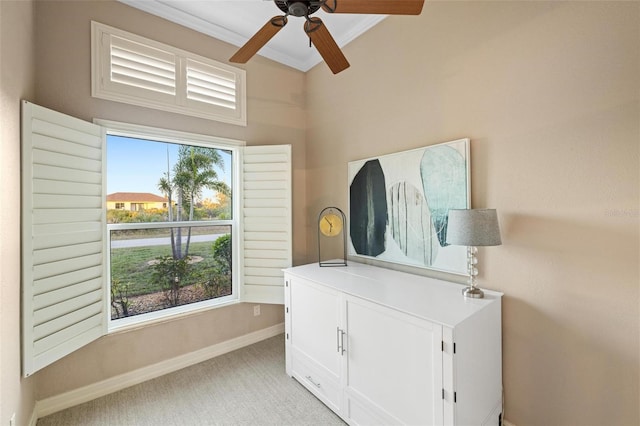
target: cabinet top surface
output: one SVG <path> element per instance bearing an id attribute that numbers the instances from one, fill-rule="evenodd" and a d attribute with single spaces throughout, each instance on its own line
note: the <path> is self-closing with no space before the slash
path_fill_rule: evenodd
<path id="1" fill-rule="evenodd" d="M 494 303 L 499 303 L 503 293 L 485 290 L 485 297 L 481 299 L 468 299 L 461 294 L 464 285 L 354 262 L 345 267 L 321 267 L 316 263 L 284 269 L 286 275 L 303 278 L 348 294 L 368 300 L 425 319 L 450 327 L 454 327 L 478 311 Z"/>

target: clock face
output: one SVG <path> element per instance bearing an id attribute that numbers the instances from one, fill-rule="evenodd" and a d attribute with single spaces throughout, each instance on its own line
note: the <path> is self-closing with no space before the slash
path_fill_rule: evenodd
<path id="1" fill-rule="evenodd" d="M 335 236 L 339 234 L 342 230 L 343 225 L 341 216 L 334 213 L 328 213 L 321 216 L 319 224 L 319 228 L 322 234 L 329 237 Z"/>

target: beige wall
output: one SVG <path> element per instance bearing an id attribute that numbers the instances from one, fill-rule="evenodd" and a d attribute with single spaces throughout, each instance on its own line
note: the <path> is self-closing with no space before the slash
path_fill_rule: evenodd
<path id="1" fill-rule="evenodd" d="M 544 425 L 639 425 L 639 287 L 640 3 L 601 2 L 427 2 L 420 18 L 390 17 L 343 49 L 352 67 L 335 77 L 322 64 L 307 73 L 308 109 L 307 152 L 308 245 L 309 261 L 315 252 L 315 215 L 327 204 L 347 208 L 347 162 L 470 136 L 471 140 L 472 206 L 498 208 L 503 234 L 503 246 L 480 249 L 480 285 L 504 292 L 503 311 L 504 382 L 507 420 L 521 426 Z"/>
<path id="2" fill-rule="evenodd" d="M 20 221 L 20 99 L 34 100 L 34 72 L 35 68 L 34 43 L 34 7 L 31 1 L 0 1 L 0 180 L 2 187 L 0 194 L 0 424 L 6 425 L 15 412 L 17 424 L 27 424 L 34 402 L 34 382 L 32 378 L 26 380 L 20 379 L 20 229 L 18 225 Z"/>
<path id="3" fill-rule="evenodd" d="M 304 74 L 266 60 L 256 60 L 247 65 L 248 127 L 243 127 L 148 109 L 92 98 L 90 94 L 90 21 L 94 20 L 217 60 L 226 61 L 236 49 L 232 46 L 113 1 L 37 1 L 36 6 L 36 48 L 37 62 L 36 85 L 36 104 L 87 120 L 99 118 L 244 140 L 250 145 L 265 144 L 291 144 L 294 164 L 293 220 L 304 217 L 305 136 L 304 91 Z M 262 305 L 261 316 L 253 317 L 252 305 L 240 304 L 215 310 L 162 324 L 104 337 L 37 373 L 37 399 L 45 398 L 193 351 L 254 331 L 283 322 L 282 305 Z M 304 233 L 296 233 L 294 244 L 294 260 L 298 261 L 306 246 Z"/>

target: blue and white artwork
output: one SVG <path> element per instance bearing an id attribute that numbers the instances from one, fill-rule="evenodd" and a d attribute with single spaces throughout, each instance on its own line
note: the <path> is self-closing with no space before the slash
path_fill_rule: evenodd
<path id="1" fill-rule="evenodd" d="M 349 163 L 349 254 L 409 265 L 434 269 L 446 272 L 466 275 L 466 247 L 447 245 L 446 238 L 449 209 L 470 208 L 469 139 L 462 139 L 422 148 Z"/>

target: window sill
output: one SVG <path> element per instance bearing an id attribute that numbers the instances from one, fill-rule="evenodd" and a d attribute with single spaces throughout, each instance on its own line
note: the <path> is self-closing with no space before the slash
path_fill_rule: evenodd
<path id="1" fill-rule="evenodd" d="M 107 335 L 113 335 L 173 321 L 215 309 L 230 306 L 241 302 L 236 296 L 231 299 L 219 300 L 210 300 L 163 310 L 117 320 L 109 320 Z"/>

